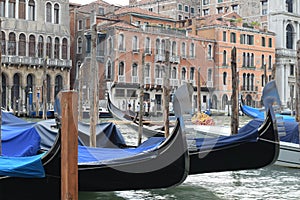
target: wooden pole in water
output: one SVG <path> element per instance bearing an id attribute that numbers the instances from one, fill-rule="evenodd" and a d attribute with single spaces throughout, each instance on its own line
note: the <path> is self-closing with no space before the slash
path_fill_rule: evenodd
<path id="1" fill-rule="evenodd" d="M 79 84 L 78 83 L 79 90 L 78 88 L 79 94 L 79 101 L 78 105 L 79 113 L 78 118 L 79 116 L 79 121 L 82 121 L 83 117 L 83 76 L 82 69 L 83 71 L 82 67 L 83 65 L 82 63 L 80 67 L 78 70 L 78 74 Z"/>
<path id="2" fill-rule="evenodd" d="M 231 57 L 232 61 L 231 61 L 232 79 L 232 88 L 231 105 L 232 105 L 231 112 L 231 134 L 237 134 L 238 132 L 238 128 L 239 124 L 238 117 L 238 80 L 239 80 L 237 75 L 238 75 L 237 71 L 236 58 L 236 47 L 234 47 L 231 52 Z"/>
<path id="3" fill-rule="evenodd" d="M 143 90 L 144 84 L 144 69 L 145 59 L 145 55 L 146 54 L 142 53 L 142 63 L 140 73 L 140 93 L 139 100 L 140 104 L 139 109 L 139 115 L 138 117 L 139 121 L 138 138 L 138 145 L 140 145 L 142 141 L 143 127 L 143 116 L 144 108 L 143 104 L 144 96 L 144 88 Z"/>
<path id="4" fill-rule="evenodd" d="M 296 76 L 296 98 L 295 107 L 296 109 L 295 118 L 298 123 L 300 122 L 300 69 L 299 71 L 300 63 L 300 40 L 298 40 L 297 43 L 297 59 Z M 300 129 L 300 126 L 299 127 Z"/>
<path id="5" fill-rule="evenodd" d="M 43 120 L 47 119 L 47 113 L 46 115 L 47 109 L 46 107 L 47 103 L 46 105 L 47 99 L 47 77 L 46 73 L 47 65 L 47 56 L 44 60 L 43 67 L 44 68 L 43 73 L 43 114 L 42 119 L 45 119 Z"/>
<path id="6" fill-rule="evenodd" d="M 91 46 L 91 52 L 90 73 L 91 80 L 90 93 L 90 146 L 92 147 L 96 147 L 96 124 L 98 123 L 99 113 L 99 101 L 98 94 L 99 90 L 98 71 L 98 65 L 96 61 L 96 45 L 97 25 L 95 20 L 93 26 L 92 24 L 91 33 L 91 41 L 92 45 Z M 95 12 L 93 10 L 93 16 L 95 16 Z"/>
<path id="7" fill-rule="evenodd" d="M 201 79 L 200 66 L 197 71 L 198 78 L 197 81 L 197 101 L 198 101 L 197 106 L 197 110 L 200 114 L 201 112 L 201 105 L 202 107 L 201 102 Z"/>
<path id="8" fill-rule="evenodd" d="M 169 135 L 169 111 L 170 93 L 170 41 L 168 38 L 166 41 L 165 55 L 166 63 L 164 70 L 164 74 L 163 89 L 163 112 L 164 124 L 165 132 L 164 136 L 167 138 Z"/>
<path id="9" fill-rule="evenodd" d="M 64 200 L 66 199 L 71 200 L 78 200 L 78 116 L 78 96 L 77 92 L 71 91 L 66 92 L 61 92 L 61 96 L 62 120 L 61 121 L 62 126 L 61 129 L 61 199 Z"/>

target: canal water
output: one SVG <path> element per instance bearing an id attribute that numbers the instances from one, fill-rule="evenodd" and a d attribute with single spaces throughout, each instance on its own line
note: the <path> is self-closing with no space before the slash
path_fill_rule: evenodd
<path id="1" fill-rule="evenodd" d="M 194 200 L 198 199 L 219 200 L 251 200 L 255 199 L 260 200 L 272 200 L 277 199 L 296 200 L 300 199 L 300 169 L 294 169 L 272 165 L 260 169 L 254 170 L 230 171 L 226 172 L 210 173 L 188 176 L 184 183 L 175 187 L 164 189 L 147 190 L 127 191 L 103 192 L 79 192 L 79 200 L 94 200 L 98 199 L 119 200 L 150 200 L 154 199 L 161 200 Z M 230 121 L 230 117 L 226 116 L 213 117 L 217 125 L 221 125 L 228 126 Z M 125 138 L 127 141 L 132 142 L 136 138 L 134 134 L 126 131 Z M 248 117 L 242 116 L 240 118 L 240 126 L 242 126 L 250 120 Z M 125 128 L 120 126 L 121 130 Z"/>

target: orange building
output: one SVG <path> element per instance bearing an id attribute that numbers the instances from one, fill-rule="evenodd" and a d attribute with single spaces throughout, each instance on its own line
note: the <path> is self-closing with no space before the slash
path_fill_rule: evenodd
<path id="1" fill-rule="evenodd" d="M 193 20 L 192 30 L 198 35 L 216 41 L 215 47 L 208 53 L 215 62 L 214 75 L 214 92 L 212 98 L 212 108 L 225 109 L 231 97 L 232 91 L 231 54 L 233 47 L 236 47 L 237 56 L 236 58 L 237 70 L 239 73 L 239 91 L 240 97 L 244 99 L 247 104 L 253 106 L 257 107 L 261 106 L 261 100 L 262 90 L 265 83 L 265 76 L 268 82 L 271 78 L 273 66 L 275 63 L 275 34 L 270 32 L 266 32 L 244 23 L 241 17 L 235 13 L 228 13 L 226 14 L 210 15 Z"/>

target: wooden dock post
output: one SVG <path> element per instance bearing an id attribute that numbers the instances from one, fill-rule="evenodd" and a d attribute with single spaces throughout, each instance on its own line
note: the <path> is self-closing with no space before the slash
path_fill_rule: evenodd
<path id="1" fill-rule="evenodd" d="M 166 63 L 164 69 L 163 88 L 163 115 L 165 132 L 164 136 L 167 138 L 169 135 L 169 111 L 170 93 L 170 70 L 171 72 L 170 65 L 170 40 L 169 37 L 166 41 L 165 55 Z"/>
<path id="2" fill-rule="evenodd" d="M 231 55 L 232 61 L 231 61 L 232 79 L 232 89 L 231 104 L 232 106 L 231 111 L 231 134 L 237 134 L 238 132 L 239 123 L 238 114 L 239 110 L 238 103 L 238 83 L 239 79 L 237 70 L 236 59 L 236 50 L 235 46 L 232 50 Z"/>
<path id="3" fill-rule="evenodd" d="M 62 114 L 61 125 L 62 123 L 61 132 L 61 200 L 78 200 L 78 96 L 77 92 L 73 91 L 61 92 L 61 104 Z"/>

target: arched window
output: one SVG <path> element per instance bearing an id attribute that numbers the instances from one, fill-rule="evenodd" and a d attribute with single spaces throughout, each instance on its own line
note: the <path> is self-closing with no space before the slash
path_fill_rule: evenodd
<path id="1" fill-rule="evenodd" d="M 59 6 L 60 5 L 56 4 L 54 6 L 54 22 L 55 24 L 59 24 L 60 16 L 59 18 L 60 15 Z"/>
<path id="2" fill-rule="evenodd" d="M 264 62 L 265 59 L 263 54 L 261 57 L 261 68 L 264 68 L 265 60 Z"/>
<path id="3" fill-rule="evenodd" d="M 19 0 L 19 11 L 18 16 L 19 14 L 19 19 L 26 19 L 26 4 L 25 0 Z"/>
<path id="4" fill-rule="evenodd" d="M 193 58 L 195 57 L 195 44 L 193 43 L 191 43 L 190 48 L 190 57 Z M 211 53 L 211 49 L 210 47 L 210 51 Z M 211 58 L 211 57 L 212 56 L 208 57 Z M 211 47 L 210 44 L 209 46 Z"/>
<path id="5" fill-rule="evenodd" d="M 9 35 L 8 48 L 8 55 L 16 55 L 16 37 L 15 33 L 11 32 Z"/>
<path id="6" fill-rule="evenodd" d="M 243 81 L 242 90 L 245 90 L 246 86 L 246 73 L 243 73 Z"/>
<path id="7" fill-rule="evenodd" d="M 212 69 L 208 69 L 208 81 L 212 81 Z"/>
<path id="8" fill-rule="evenodd" d="M 132 76 L 135 77 L 139 74 L 137 74 L 138 69 L 138 65 L 135 63 L 133 63 L 132 68 Z"/>
<path id="9" fill-rule="evenodd" d="M 254 62 L 254 53 L 251 53 L 251 60 L 250 65 L 253 67 L 255 67 Z"/>
<path id="10" fill-rule="evenodd" d="M 106 79 L 111 79 L 112 77 L 112 66 L 111 61 L 109 61 L 107 62 L 106 71 Z"/>
<path id="11" fill-rule="evenodd" d="M 34 57 L 36 56 L 35 52 L 36 54 L 36 44 L 35 37 L 34 35 L 30 35 L 29 38 L 29 57 Z"/>
<path id="12" fill-rule="evenodd" d="M 177 71 L 176 67 L 173 67 L 171 73 L 171 79 L 177 79 Z"/>
<path id="13" fill-rule="evenodd" d="M 160 78 L 160 67 L 161 66 L 157 65 L 155 67 L 155 78 Z"/>
<path id="14" fill-rule="evenodd" d="M 18 101 L 20 97 L 20 85 L 21 87 L 20 82 L 21 84 L 20 76 L 19 74 L 15 74 L 13 77 L 13 86 L 11 90 L 11 95 L 12 103 L 11 101 L 12 105 L 11 104 L 12 108 L 15 102 L 16 104 L 17 99 Z"/>
<path id="15" fill-rule="evenodd" d="M 26 97 L 29 97 L 29 92 L 31 92 L 31 94 L 34 90 L 34 78 L 32 74 L 29 74 L 27 77 L 26 83 L 27 83 L 25 91 L 26 95 Z M 25 105 L 29 105 L 29 103 L 32 103 L 32 99 L 31 100 L 30 99 L 28 103 L 28 99 L 30 98 L 25 98 Z M 31 97 L 32 98 L 32 95 Z"/>
<path id="16" fill-rule="evenodd" d="M 289 24 L 286 29 L 286 48 L 289 49 L 293 49 L 293 39 L 294 41 L 293 36 L 294 29 L 293 26 L 291 24 Z"/>
<path id="17" fill-rule="evenodd" d="M 210 45 L 208 45 L 208 59 L 212 59 L 212 46 Z"/>
<path id="18" fill-rule="evenodd" d="M 254 74 L 251 74 L 251 78 L 250 83 L 251 87 L 251 91 L 254 91 Z"/>
<path id="19" fill-rule="evenodd" d="M 35 19 L 35 1 L 33 0 L 29 0 L 28 7 L 28 19 L 34 21 Z"/>
<path id="20" fill-rule="evenodd" d="M 183 67 L 181 73 L 181 78 L 182 80 L 186 80 L 186 69 L 187 68 Z"/>
<path id="21" fill-rule="evenodd" d="M 7 95 L 6 91 L 7 85 L 6 75 L 5 77 L 4 73 L 2 73 L 2 104 L 1 106 L 5 108 L 6 108 L 7 104 L 7 100 L 6 95 L 7 97 L 6 93 Z"/>
<path id="22" fill-rule="evenodd" d="M 149 53 L 150 55 L 151 51 L 151 40 L 148 36 L 145 41 L 145 53 Z"/>
<path id="23" fill-rule="evenodd" d="M 50 2 L 49 1 L 46 5 L 46 22 L 47 22 L 51 23 L 52 21 L 52 6 Z"/>
<path id="24" fill-rule="evenodd" d="M 224 49 L 223 54 L 223 66 L 227 66 L 227 53 Z"/>
<path id="25" fill-rule="evenodd" d="M 54 53 L 54 57 L 55 59 L 59 59 L 60 57 L 60 47 L 59 38 L 57 37 L 55 38 Z"/>
<path id="26" fill-rule="evenodd" d="M 182 57 L 186 58 L 186 44 L 187 43 L 183 42 L 182 41 L 181 52 Z"/>
<path id="27" fill-rule="evenodd" d="M 65 37 L 62 41 L 62 59 L 68 59 L 68 42 L 66 38 Z"/>
<path id="28" fill-rule="evenodd" d="M 250 60 L 251 62 L 250 57 L 250 53 L 247 53 L 247 67 L 250 67 Z"/>
<path id="29" fill-rule="evenodd" d="M 175 41 L 173 41 L 172 44 L 172 56 L 176 56 L 177 54 L 177 45 Z"/>
<path id="30" fill-rule="evenodd" d="M 286 7 L 287 11 L 292 13 L 293 11 L 293 0 L 286 0 Z"/>
<path id="31" fill-rule="evenodd" d="M 122 51 L 124 51 L 125 50 L 124 45 L 124 36 L 125 35 L 121 34 L 120 33 L 119 38 L 118 44 L 119 42 L 118 47 L 118 49 Z"/>
<path id="32" fill-rule="evenodd" d="M 156 54 L 160 54 L 160 39 L 156 39 L 155 47 L 156 49 L 155 50 Z"/>
<path id="33" fill-rule="evenodd" d="M 269 57 L 268 69 L 272 69 L 272 56 L 270 54 Z"/>
<path id="34" fill-rule="evenodd" d="M 161 55 L 165 55 L 166 45 L 165 40 L 162 40 L 161 43 Z"/>
<path id="35" fill-rule="evenodd" d="M 46 56 L 48 56 L 48 58 L 52 58 L 52 38 L 51 37 L 47 37 L 46 50 Z"/>
<path id="36" fill-rule="evenodd" d="M 250 88 L 250 74 L 247 74 L 247 89 L 249 92 Z"/>
<path id="37" fill-rule="evenodd" d="M 261 86 L 264 87 L 265 79 L 265 77 L 263 73 L 261 76 Z"/>
<path id="38" fill-rule="evenodd" d="M 150 65 L 148 62 L 145 67 L 145 72 L 144 73 L 145 77 L 150 77 Z"/>
<path id="39" fill-rule="evenodd" d="M 2 54 L 6 54 L 6 43 L 5 34 L 2 30 L 1 35 L 2 36 L 1 39 L 2 37 L 1 42 Z"/>
<path id="40" fill-rule="evenodd" d="M 124 70 L 125 70 L 124 66 L 124 62 L 120 62 L 119 65 L 119 70 L 118 75 L 123 76 L 124 74 Z"/>
<path id="41" fill-rule="evenodd" d="M 43 36 L 39 36 L 38 43 L 38 56 L 39 58 L 43 58 L 44 56 L 44 41 Z"/>
<path id="42" fill-rule="evenodd" d="M 137 36 L 133 36 L 132 43 L 132 47 L 133 51 L 137 51 L 138 49 L 138 37 Z"/>
<path id="43" fill-rule="evenodd" d="M 80 36 L 77 40 L 77 54 L 81 54 L 82 52 L 82 39 Z"/>
<path id="44" fill-rule="evenodd" d="M 227 83 L 227 72 L 223 72 L 223 85 L 226 85 Z"/>
<path id="45" fill-rule="evenodd" d="M 18 52 L 19 50 L 18 55 L 21 56 L 26 56 L 26 38 L 25 33 L 24 35 L 23 33 L 19 35 L 19 47 Z"/>
<path id="46" fill-rule="evenodd" d="M 0 0 L 0 15 L 1 17 L 5 17 L 6 11 L 5 7 L 6 9 L 6 0 Z"/>
<path id="47" fill-rule="evenodd" d="M 107 44 L 108 48 L 107 50 L 109 54 L 111 54 L 113 50 L 113 46 L 112 39 L 113 38 L 109 37 L 107 43 L 108 41 L 108 46 Z"/>
<path id="48" fill-rule="evenodd" d="M 243 52 L 243 61 L 242 66 L 245 67 L 246 65 L 246 54 L 247 53 Z"/>
<path id="49" fill-rule="evenodd" d="M 178 4 L 178 10 L 182 11 L 182 4 Z"/>
<path id="50" fill-rule="evenodd" d="M 190 69 L 190 80 L 195 80 L 195 69 L 196 68 L 192 67 Z"/>
<path id="51" fill-rule="evenodd" d="M 11 18 L 15 18 L 16 3 L 16 0 L 9 0 L 8 3 L 8 17 Z"/>
<path id="52" fill-rule="evenodd" d="M 57 75 L 55 79 L 55 98 L 56 96 L 63 88 L 63 79 L 61 75 Z"/>

